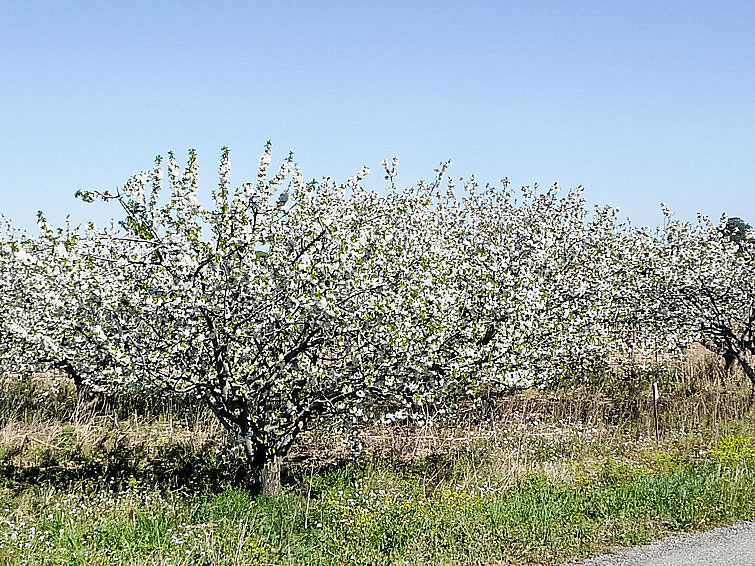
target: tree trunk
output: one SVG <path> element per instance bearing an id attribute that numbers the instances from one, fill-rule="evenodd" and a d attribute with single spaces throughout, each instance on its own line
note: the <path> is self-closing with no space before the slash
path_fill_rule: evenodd
<path id="1" fill-rule="evenodd" d="M 74 382 L 76 395 L 82 401 L 89 402 L 95 399 L 100 400 L 91 389 L 89 386 L 84 383 L 81 375 L 77 372 L 75 367 L 67 360 L 54 362 L 53 367 L 62 370 Z"/>
<path id="2" fill-rule="evenodd" d="M 281 488 L 281 473 L 280 466 L 282 457 L 275 455 L 269 455 L 266 447 L 258 442 L 254 442 L 248 437 L 244 440 L 243 444 L 251 470 L 254 475 L 253 493 L 265 496 L 275 496 L 280 494 Z"/>
<path id="3" fill-rule="evenodd" d="M 76 391 L 79 392 L 83 389 L 83 383 L 82 379 L 80 375 L 76 370 L 74 366 L 67 360 L 60 360 L 62 361 L 57 361 L 52 364 L 54 368 L 62 370 L 74 383 Z"/>
<path id="4" fill-rule="evenodd" d="M 743 370 L 745 374 L 750 380 L 754 389 L 755 387 L 755 370 L 749 362 L 744 355 L 740 356 L 738 354 L 737 358 L 739 363 Z"/>
<path id="5" fill-rule="evenodd" d="M 276 496 L 280 494 L 281 486 L 281 471 L 280 467 L 281 459 L 277 456 L 273 456 L 272 459 L 267 460 L 260 471 L 259 476 L 260 494 L 263 496 Z"/>

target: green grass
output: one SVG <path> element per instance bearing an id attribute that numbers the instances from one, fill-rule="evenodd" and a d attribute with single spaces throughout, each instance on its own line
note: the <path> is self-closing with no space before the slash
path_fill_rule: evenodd
<path id="1" fill-rule="evenodd" d="M 666 532 L 709 528 L 739 519 L 755 519 L 755 500 L 752 493 L 755 467 L 749 456 L 733 458 L 728 439 L 721 449 L 682 463 L 662 458 L 639 465 L 628 460 L 606 459 L 587 466 L 584 461 L 573 461 L 557 478 L 536 466 L 512 482 L 494 483 L 490 473 L 479 474 L 475 483 L 469 475 L 470 459 L 489 472 L 491 454 L 478 450 L 444 460 L 427 460 L 396 468 L 374 459 L 295 479 L 281 497 L 255 500 L 243 489 L 229 487 L 219 492 L 162 491 L 136 482 L 117 491 L 85 483 L 65 491 L 51 485 L 36 487 L 15 485 L 8 480 L 0 493 L 0 564 L 230 564 L 557 564 L 570 558 L 587 556 L 614 546 L 647 542 Z"/>

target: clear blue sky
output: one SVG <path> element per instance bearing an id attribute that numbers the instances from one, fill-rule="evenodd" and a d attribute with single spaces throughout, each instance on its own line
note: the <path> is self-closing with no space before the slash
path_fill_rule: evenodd
<path id="1" fill-rule="evenodd" d="M 564 188 L 584 184 L 588 201 L 616 205 L 638 225 L 660 222 L 659 202 L 666 202 L 679 218 L 693 219 L 697 210 L 717 218 L 724 211 L 755 222 L 755 2 L 609 2 L 401 1 L 367 2 L 353 1 L 270 2 L 3 2 L 0 18 L 0 211 L 28 228 L 41 207 L 56 224 L 69 212 L 80 222 L 90 210 L 100 222 L 108 213 L 76 202 L 71 195 L 77 189 L 113 189 L 172 149 L 183 157 L 190 146 L 198 149 L 205 193 L 214 187 L 221 145 L 231 146 L 235 185 L 252 177 L 265 140 L 272 140 L 276 161 L 292 150 L 308 179 L 325 175 L 344 180 L 365 164 L 374 169 L 367 186 L 381 188 L 380 162 L 397 155 L 402 186 L 430 176 L 440 160 L 453 159 L 452 174 L 495 181 L 507 175 L 515 185 L 559 182 Z"/>

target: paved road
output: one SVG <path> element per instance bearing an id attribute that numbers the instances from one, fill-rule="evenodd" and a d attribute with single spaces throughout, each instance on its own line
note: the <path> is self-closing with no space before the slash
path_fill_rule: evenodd
<path id="1" fill-rule="evenodd" d="M 755 522 L 747 522 L 728 527 L 720 528 L 709 532 L 678 535 L 662 540 L 647 546 L 637 547 L 626 551 L 594 558 L 574 566 L 755 566 Z"/>

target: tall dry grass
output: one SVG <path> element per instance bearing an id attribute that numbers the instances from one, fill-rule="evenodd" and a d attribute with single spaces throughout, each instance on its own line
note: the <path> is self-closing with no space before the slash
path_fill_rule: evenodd
<path id="1" fill-rule="evenodd" d="M 465 407 L 458 422 L 423 427 L 394 425 L 368 427 L 347 438 L 336 426 L 303 435 L 288 458 L 292 471 L 333 466 L 358 454 L 372 455 L 402 465 L 439 455 L 471 453 L 479 445 L 492 446 L 497 455 L 498 475 L 516 474 L 533 463 L 550 465 L 555 469 L 572 455 L 598 456 L 602 450 L 620 451 L 622 443 L 639 441 L 660 446 L 665 442 L 711 443 L 740 424 L 751 422 L 753 413 L 749 384 L 740 370 L 726 371 L 721 359 L 701 347 L 693 347 L 676 363 L 620 365 L 603 375 L 565 382 L 549 389 L 507 392 Z M 137 395 L 124 391 L 99 400 L 77 395 L 73 385 L 61 375 L 52 374 L 23 379 L 5 379 L 0 390 L 0 464 L 14 473 L 72 470 L 88 470 L 89 475 L 101 474 L 126 478 L 141 474 L 153 477 L 167 471 L 178 472 L 177 483 L 191 474 L 191 465 L 214 467 L 213 477 L 231 477 L 243 472 L 238 448 L 210 413 L 191 399 L 161 394 Z M 661 438 L 656 441 L 651 383 L 660 383 L 659 413 Z"/>

